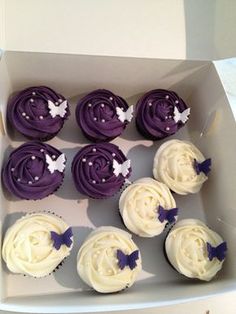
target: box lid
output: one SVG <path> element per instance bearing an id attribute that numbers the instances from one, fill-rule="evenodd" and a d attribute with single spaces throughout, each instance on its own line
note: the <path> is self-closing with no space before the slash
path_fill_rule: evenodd
<path id="1" fill-rule="evenodd" d="M 236 15 L 236 1 L 232 0 L 201 0 L 197 1 L 193 0 L 102 0 L 98 1 L 92 0 L 46 0 L 42 1 L 20 0 L 0 0 L 1 9 L 0 42 L 0 47 L 9 50 L 46 52 L 69 53 L 97 55 L 129 56 L 140 57 L 151 57 L 169 59 L 189 59 L 212 60 L 231 57 L 236 55 L 236 29 L 235 25 Z"/>

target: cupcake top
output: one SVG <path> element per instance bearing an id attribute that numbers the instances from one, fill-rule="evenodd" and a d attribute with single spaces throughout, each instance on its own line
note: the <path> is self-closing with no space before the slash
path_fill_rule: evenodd
<path id="1" fill-rule="evenodd" d="M 104 89 L 98 89 L 88 94 L 79 101 L 76 110 L 76 116 L 77 122 L 85 136 L 90 140 L 96 142 L 100 142 L 109 141 L 120 135 L 124 130 L 128 122 L 130 122 L 132 118 L 133 109 L 132 105 L 129 109 L 128 105 L 124 99 L 114 94 L 108 90 Z"/>
<path id="2" fill-rule="evenodd" d="M 9 270 L 14 273 L 22 274 L 39 278 L 49 275 L 62 261 L 66 257 L 69 255 L 73 245 L 73 237 L 71 228 L 60 218 L 51 214 L 34 214 L 29 214 L 16 221 L 7 231 L 4 238 L 2 249 L 2 256 Z"/>
<path id="3" fill-rule="evenodd" d="M 138 128 L 142 135 L 153 140 L 161 139 L 176 133 L 187 122 L 190 110 L 185 103 L 175 92 L 167 90 L 161 89 L 156 89 L 148 92 L 139 99 L 136 106 L 136 124 Z"/>
<path id="4" fill-rule="evenodd" d="M 166 185 L 151 178 L 143 178 L 136 181 L 126 188 L 121 195 L 119 202 L 120 213 L 127 228 L 134 233 L 142 237 L 152 237 L 160 234 L 164 230 L 166 223 L 174 223 L 177 218 L 178 212 L 175 201 L 169 189 Z"/>
<path id="5" fill-rule="evenodd" d="M 7 162 L 2 171 L 2 176 L 4 184 L 9 191 L 16 196 L 22 199 L 34 200 L 41 199 L 53 193 L 58 189 L 62 182 L 64 177 L 64 171 L 66 159 L 65 154 L 63 154 L 57 149 L 47 144 L 39 142 L 28 142 L 15 149 L 10 155 Z"/>
<path id="6" fill-rule="evenodd" d="M 196 219 L 185 219 L 178 222 L 172 229 L 168 235 L 165 242 L 165 250 L 169 261 L 178 272 L 190 278 L 197 278 L 201 280 L 207 281 L 211 280 L 222 267 L 225 258 L 227 247 L 226 242 L 215 232 L 210 229 L 202 222 Z"/>
<path id="7" fill-rule="evenodd" d="M 118 146 L 110 143 L 99 143 L 97 144 L 87 145 L 80 150 L 73 159 L 72 166 L 72 173 L 76 188 L 81 193 L 93 198 L 107 198 L 112 196 L 121 189 L 125 181 L 125 179 L 129 177 L 131 173 L 130 160 L 128 160 Z"/>
<path id="8" fill-rule="evenodd" d="M 189 193 L 196 193 L 200 190 L 202 185 L 208 178 L 208 174 L 210 170 L 211 163 L 211 159 L 206 159 L 200 151 L 190 142 L 186 141 L 174 140 L 170 140 L 161 145 L 156 154 L 154 158 L 153 171 L 154 178 L 164 183 L 173 191 L 179 194 L 185 195 Z"/>
<path id="9" fill-rule="evenodd" d="M 67 100 L 61 95 L 46 86 L 38 86 L 25 89 L 19 92 L 9 100 L 7 108 L 7 116 L 11 125 L 16 128 L 18 132 L 31 139 L 40 140 L 48 140 L 54 137 L 59 132 L 63 125 L 65 120 L 69 115 L 69 108 Z"/>
<path id="10" fill-rule="evenodd" d="M 79 250 L 77 258 L 77 269 L 78 273 L 84 282 L 97 291 L 103 293 L 107 293 L 116 292 L 132 286 L 141 270 L 141 256 L 138 248 L 133 241 L 130 234 L 120 229 L 113 227 L 99 227 L 89 235 Z"/>

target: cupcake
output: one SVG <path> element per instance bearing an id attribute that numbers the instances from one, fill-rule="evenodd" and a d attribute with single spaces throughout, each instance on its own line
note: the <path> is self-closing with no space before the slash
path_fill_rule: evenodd
<path id="1" fill-rule="evenodd" d="M 5 186 L 10 193 L 22 199 L 33 200 L 41 199 L 55 192 L 61 186 L 64 176 L 64 172 L 66 159 L 65 154 L 62 153 L 57 149 L 47 144 L 36 142 L 29 142 L 22 145 L 13 151 L 10 155 L 2 171 L 2 179 Z"/>
<path id="2" fill-rule="evenodd" d="M 130 234 L 118 228 L 106 226 L 98 228 L 90 234 L 81 247 L 77 256 L 77 270 L 79 275 L 84 282 L 95 290 L 101 293 L 108 293 L 117 292 L 132 286 L 140 272 L 142 267 L 141 264 L 141 256 L 139 251 Z"/>
<path id="3" fill-rule="evenodd" d="M 141 237 L 153 237 L 162 233 L 167 223 L 173 224 L 177 219 L 178 211 L 175 201 L 169 189 L 166 185 L 151 178 L 143 178 L 134 182 L 126 188 L 120 196 L 119 205 L 120 214 L 126 227 L 132 232 Z"/>
<path id="4" fill-rule="evenodd" d="M 118 146 L 110 143 L 98 143 L 85 146 L 75 156 L 72 163 L 72 175 L 76 187 L 79 192 L 92 198 L 102 199 L 111 197 L 120 190 L 131 173 L 130 160 L 128 160 Z"/>
<path id="5" fill-rule="evenodd" d="M 88 94 L 79 101 L 76 110 L 76 116 L 77 122 L 82 131 L 86 138 L 94 142 L 100 142 L 109 141 L 119 136 L 123 132 L 126 127 L 127 123 L 131 121 L 133 114 L 133 107 L 129 107 L 125 100 L 122 98 L 105 89 L 98 89 Z"/>
<path id="6" fill-rule="evenodd" d="M 29 214 L 16 221 L 7 231 L 4 238 L 2 249 L 2 256 L 8 268 L 11 272 L 38 278 L 46 276 L 52 273 L 70 253 L 73 246 L 73 236 L 71 228 L 60 218 L 51 214 L 36 213 L 32 214 Z"/>
<path id="7" fill-rule="evenodd" d="M 136 106 L 136 125 L 139 132 L 145 137 L 149 139 L 155 140 L 159 140 L 174 134 L 182 127 L 186 124 L 190 113 L 190 110 L 185 103 L 175 92 L 167 90 L 161 89 L 156 89 L 148 92 L 139 99 Z"/>
<path id="8" fill-rule="evenodd" d="M 65 121 L 70 114 L 67 100 L 61 95 L 46 86 L 39 86 L 37 87 L 31 87 L 19 92 L 14 96 L 9 99 L 7 110 L 7 117 L 10 125 L 23 135 L 30 139 L 46 141 L 54 137 L 61 129 Z"/>
<path id="9" fill-rule="evenodd" d="M 165 241 L 165 252 L 169 262 L 180 274 L 190 278 L 195 278 L 206 281 L 210 281 L 222 267 L 226 255 L 227 247 L 226 242 L 215 232 L 209 228 L 202 222 L 196 219 L 185 219 L 176 223 L 169 233 Z"/>
<path id="10" fill-rule="evenodd" d="M 154 158 L 153 171 L 154 178 L 166 184 L 170 189 L 178 194 L 185 195 L 191 193 L 198 193 L 201 188 L 203 183 L 208 179 L 208 174 L 210 170 L 211 163 L 211 159 L 206 159 L 200 151 L 190 142 L 186 141 L 175 140 L 170 140 L 161 145 L 156 154 Z"/>

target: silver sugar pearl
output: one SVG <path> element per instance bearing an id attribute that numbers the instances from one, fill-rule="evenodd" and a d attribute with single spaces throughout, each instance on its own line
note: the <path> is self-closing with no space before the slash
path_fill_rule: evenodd
<path id="1" fill-rule="evenodd" d="M 58 101 L 60 104 L 63 100 L 62 99 L 58 99 Z"/>
<path id="2" fill-rule="evenodd" d="M 60 103 L 56 102 L 55 101 L 55 105 L 58 105 Z"/>
<path id="3" fill-rule="evenodd" d="M 103 177 L 102 180 L 103 183 L 106 181 Z"/>
<path id="4" fill-rule="evenodd" d="M 113 98 L 114 97 L 109 97 L 109 101 L 110 99 L 112 102 Z"/>
<path id="5" fill-rule="evenodd" d="M 102 103 L 101 106 L 103 108 L 106 106 Z"/>
<path id="6" fill-rule="evenodd" d="M 26 116 L 26 113 L 24 112 L 22 112 L 22 116 Z"/>
<path id="7" fill-rule="evenodd" d="M 178 104 L 180 102 L 177 100 L 175 100 L 175 103 Z"/>
<path id="8" fill-rule="evenodd" d="M 39 115 L 39 119 L 42 120 L 45 118 L 41 115 L 40 117 Z"/>
<path id="9" fill-rule="evenodd" d="M 152 105 L 151 101 L 148 105 L 151 107 Z"/>
<path id="10" fill-rule="evenodd" d="M 29 120 L 31 118 L 28 116 L 26 116 L 26 119 Z"/>
<path id="11" fill-rule="evenodd" d="M 89 102 L 88 107 L 92 107 L 92 104 L 90 103 Z"/>
<path id="12" fill-rule="evenodd" d="M 20 182 L 22 180 L 19 178 L 17 178 L 17 181 Z"/>
<path id="13" fill-rule="evenodd" d="M 96 148 L 93 148 L 92 151 L 95 152 L 96 152 Z"/>
<path id="14" fill-rule="evenodd" d="M 31 159 L 34 160 L 37 158 L 33 155 L 32 157 L 31 155 Z"/>
<path id="15" fill-rule="evenodd" d="M 52 155 L 52 159 L 55 159 L 57 157 L 54 155 Z"/>
<path id="16" fill-rule="evenodd" d="M 166 121 L 168 118 L 168 116 L 165 116 Z"/>
<path id="17" fill-rule="evenodd" d="M 114 153 L 112 153 L 112 156 L 115 157 L 117 155 Z"/>
<path id="18" fill-rule="evenodd" d="M 86 158 L 84 158 L 83 157 L 82 162 L 86 162 Z"/>
<path id="19" fill-rule="evenodd" d="M 15 169 L 16 168 L 11 168 L 12 173 Z"/>
<path id="20" fill-rule="evenodd" d="M 43 154 L 44 150 L 45 149 L 40 149 L 40 153 L 41 151 Z"/>
<path id="21" fill-rule="evenodd" d="M 169 99 L 169 95 L 166 95 L 165 98 L 168 99 Z"/>
<path id="22" fill-rule="evenodd" d="M 32 104 L 34 101 L 34 99 L 31 98 L 30 101 Z"/>
<path id="23" fill-rule="evenodd" d="M 32 92 L 32 95 L 35 96 L 36 94 L 36 92 Z"/>
<path id="24" fill-rule="evenodd" d="M 91 182 L 94 184 L 96 184 L 96 181 L 94 180 Z"/>
<path id="25" fill-rule="evenodd" d="M 32 181 L 28 181 L 28 184 L 31 185 L 32 183 Z"/>
<path id="26" fill-rule="evenodd" d="M 94 164 L 91 162 L 89 162 L 88 165 L 91 166 Z"/>
<path id="27" fill-rule="evenodd" d="M 97 118 L 95 117 L 92 119 L 95 121 L 97 121 Z"/>
<path id="28" fill-rule="evenodd" d="M 170 114 L 169 118 L 171 119 L 172 117 Z"/>
<path id="29" fill-rule="evenodd" d="M 171 129 L 168 127 L 166 127 L 166 131 L 169 131 Z"/>
<path id="30" fill-rule="evenodd" d="M 102 119 L 101 122 L 105 123 L 105 119 Z"/>
<path id="31" fill-rule="evenodd" d="M 37 177 L 36 175 L 34 178 L 35 181 L 38 181 L 39 179 L 38 175 Z"/>

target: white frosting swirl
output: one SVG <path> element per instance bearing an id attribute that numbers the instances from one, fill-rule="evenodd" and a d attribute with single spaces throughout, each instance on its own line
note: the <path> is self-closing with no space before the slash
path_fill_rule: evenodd
<path id="1" fill-rule="evenodd" d="M 222 243 L 223 239 L 215 232 L 210 229 L 202 222 L 196 219 L 185 219 L 178 222 L 172 229 L 168 235 L 165 242 L 165 250 L 169 261 L 178 272 L 190 278 L 197 278 L 206 281 L 211 280 L 222 267 L 223 261 L 219 261 L 216 257 L 210 261 L 208 257 L 207 246 L 207 242 L 211 244 L 211 246 L 215 247 Z"/>
<path id="2" fill-rule="evenodd" d="M 14 273 L 18 273 L 36 277 L 43 277 L 51 273 L 61 262 L 64 258 L 68 256 L 73 245 L 73 242 L 70 248 L 65 245 L 61 245 L 60 249 L 56 250 L 53 246 L 53 242 L 51 239 L 51 231 L 61 234 L 67 230 L 69 226 L 60 218 L 51 214 L 28 214 L 15 222 L 7 231 L 3 242 L 2 253 L 3 258 L 7 265 L 8 269 Z"/>
<path id="3" fill-rule="evenodd" d="M 132 286 L 141 270 L 141 258 L 140 251 L 138 260 L 136 260 L 137 266 L 132 270 L 127 266 L 122 270 L 118 267 L 117 250 L 121 250 L 125 254 L 130 254 L 134 251 L 138 250 L 137 246 L 134 243 L 130 234 L 120 229 L 113 227 L 99 227 L 89 235 L 79 250 L 77 258 L 77 271 L 83 281 L 100 293 L 107 293 L 116 292 L 126 288 Z"/>
<path id="4" fill-rule="evenodd" d="M 191 143 L 186 141 L 174 140 L 169 140 L 160 146 L 154 158 L 153 172 L 154 178 L 160 181 L 165 183 L 171 190 L 179 194 L 184 195 L 191 193 L 196 193 L 200 191 L 202 184 L 209 178 L 202 172 L 198 175 L 194 168 L 194 159 L 201 163 L 206 159 L 199 150 Z"/>
<path id="5" fill-rule="evenodd" d="M 160 204 L 164 209 L 168 209 L 175 208 L 176 204 L 174 199 L 169 189 L 166 185 L 155 180 L 151 178 L 143 178 L 136 181 L 126 188 L 122 194 L 119 201 L 119 205 L 120 213 L 127 228 L 134 233 L 142 237 L 152 237 L 157 235 L 161 233 L 164 229 L 167 221 L 160 222 L 158 218 L 158 208 Z"/>

